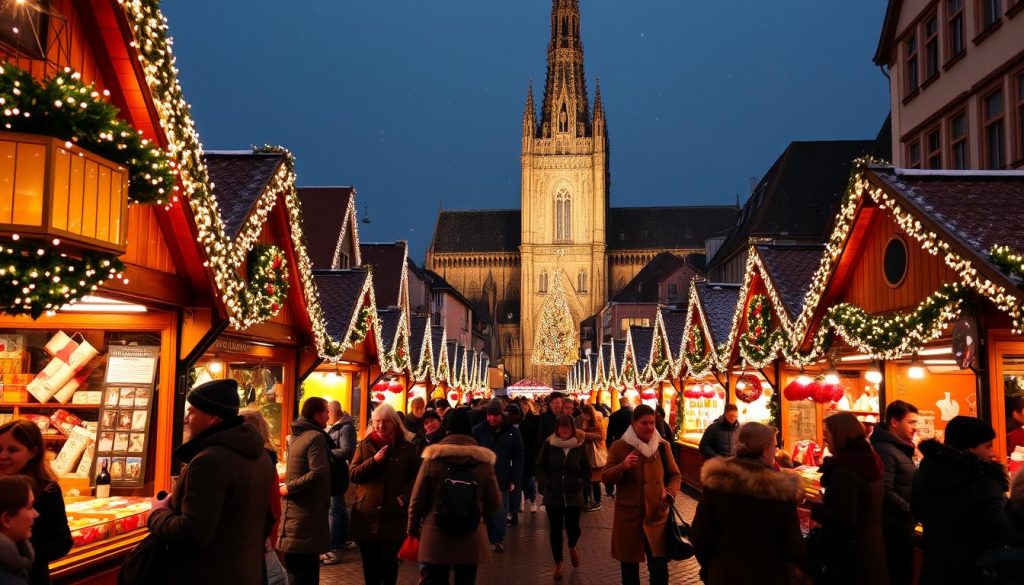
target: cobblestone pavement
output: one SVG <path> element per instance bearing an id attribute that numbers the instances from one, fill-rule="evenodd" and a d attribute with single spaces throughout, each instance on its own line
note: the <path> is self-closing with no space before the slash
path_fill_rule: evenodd
<path id="1" fill-rule="evenodd" d="M 529 584 L 554 584 L 551 573 L 553 566 L 548 543 L 546 514 L 542 510 L 532 515 L 529 511 L 520 515 L 520 525 L 510 527 L 505 543 L 507 552 L 492 555 L 491 561 L 480 566 L 476 583 L 482 585 L 501 585 L 506 583 Z M 614 501 L 605 497 L 602 510 L 582 514 L 582 536 L 578 547 L 582 565 L 574 570 L 569 563 L 566 549 L 562 583 L 566 585 L 613 585 L 621 582 L 619 563 L 609 556 Z M 321 567 L 321 585 L 345 585 L 362 583 L 361 565 L 358 550 L 342 552 L 340 565 Z M 698 566 L 694 558 L 687 561 L 670 563 L 670 584 L 699 584 Z M 416 585 L 419 576 L 415 564 L 402 562 L 398 585 Z M 688 495 L 682 493 L 676 504 L 683 517 L 691 521 L 695 510 L 696 501 Z M 641 565 L 642 582 L 647 584 L 646 565 Z"/>

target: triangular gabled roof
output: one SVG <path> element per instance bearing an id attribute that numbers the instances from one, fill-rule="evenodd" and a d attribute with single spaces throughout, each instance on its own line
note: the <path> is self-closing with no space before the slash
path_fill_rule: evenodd
<path id="1" fill-rule="evenodd" d="M 682 359 L 683 343 L 685 338 L 687 313 L 683 310 L 664 308 L 660 312 L 668 346 L 668 352 L 673 365 L 673 375 L 678 375 L 680 366 Z"/>
<path id="2" fill-rule="evenodd" d="M 299 187 L 298 192 L 304 215 L 318 220 L 307 224 L 306 232 L 311 261 L 314 268 L 341 268 L 339 261 L 346 235 L 351 235 L 352 247 L 352 267 L 359 267 L 361 263 L 355 188 L 350 186 L 336 187 Z"/>
<path id="3" fill-rule="evenodd" d="M 271 187 L 271 181 L 285 163 L 285 155 L 279 152 L 256 153 L 251 150 L 234 151 L 222 150 L 209 150 L 204 153 L 204 160 L 208 170 L 214 197 L 216 198 L 226 235 L 232 241 L 236 240 L 245 228 L 249 233 L 260 230 L 260 218 L 253 213 L 266 190 Z"/>
<path id="4" fill-rule="evenodd" d="M 616 383 L 617 376 L 615 352 L 613 343 L 607 342 L 601 345 L 602 371 L 603 379 L 606 385 L 610 386 Z"/>
<path id="5" fill-rule="evenodd" d="M 429 379 L 433 374 L 434 369 L 430 330 L 431 316 L 412 316 L 410 324 L 410 364 L 413 375 L 414 381 L 423 381 Z"/>
<path id="6" fill-rule="evenodd" d="M 645 372 L 650 362 L 652 345 L 654 338 L 654 328 L 631 325 L 629 328 L 628 336 L 635 361 L 638 376 Z"/>
<path id="7" fill-rule="evenodd" d="M 400 307 L 404 311 L 408 309 L 408 246 L 406 241 L 398 241 L 391 243 L 360 243 L 360 252 L 363 266 L 371 266 L 374 272 L 374 278 L 375 296 L 380 308 L 393 307 Z"/>
<path id="8" fill-rule="evenodd" d="M 763 244 L 754 246 L 759 267 L 763 269 L 766 282 L 769 286 L 770 296 L 776 295 L 785 311 L 785 319 L 790 322 L 801 314 L 807 291 L 820 264 L 824 249 L 824 245 L 797 245 Z"/>
<path id="9" fill-rule="evenodd" d="M 326 331 L 332 342 L 341 348 L 337 353 L 338 358 L 350 345 L 350 339 L 361 309 L 365 306 L 366 298 L 372 294 L 372 285 L 368 271 L 361 269 L 348 270 L 318 270 L 313 273 L 317 290 L 323 305 L 331 308 L 325 313 Z"/>

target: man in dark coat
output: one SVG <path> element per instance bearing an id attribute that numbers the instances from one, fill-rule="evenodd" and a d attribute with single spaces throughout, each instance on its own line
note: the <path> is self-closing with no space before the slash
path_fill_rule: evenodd
<path id="1" fill-rule="evenodd" d="M 288 450 L 286 482 L 280 486 L 280 493 L 284 499 L 280 530 L 280 549 L 285 555 L 285 562 L 290 585 L 319 585 L 319 555 L 330 550 L 329 512 L 332 483 L 330 464 L 328 435 L 323 431 L 328 419 L 326 400 L 318 397 L 308 397 L 303 404 L 300 417 L 291 423 L 292 437 Z"/>
<path id="2" fill-rule="evenodd" d="M 548 409 L 540 415 L 539 419 L 537 437 L 535 442 L 538 449 L 542 446 L 547 439 L 555 432 L 557 425 L 557 419 L 562 412 L 564 396 L 561 392 L 554 391 L 549 396 Z"/>
<path id="3" fill-rule="evenodd" d="M 236 381 L 228 379 L 208 382 L 193 389 L 187 396 L 188 409 L 185 421 L 191 439 L 174 451 L 175 457 L 188 465 L 176 484 L 172 495 L 161 500 L 155 498 L 148 522 L 149 531 L 169 546 L 170 556 L 168 582 L 194 585 L 228 583 L 260 583 L 264 580 L 265 542 L 273 523 L 268 500 L 277 473 L 264 448 L 264 440 L 257 430 L 238 416 L 239 400 Z"/>
<path id="4" fill-rule="evenodd" d="M 886 407 L 884 424 L 876 426 L 870 438 L 871 443 L 883 463 L 885 494 L 883 505 L 882 525 L 891 585 L 909 585 L 913 579 L 913 560 L 914 522 L 910 503 L 914 476 L 916 469 L 913 460 L 915 446 L 913 442 L 918 418 L 918 410 L 914 405 L 897 399 Z"/>
<path id="5" fill-rule="evenodd" d="M 498 511 L 487 518 L 487 530 L 492 549 L 496 552 L 504 552 L 503 542 L 507 528 L 507 518 L 509 507 L 510 492 L 521 484 L 524 464 L 524 447 L 520 433 L 505 419 L 501 402 L 495 399 L 485 408 L 486 420 L 473 427 L 473 434 L 480 446 L 490 449 L 496 453 L 495 473 L 502 496 L 502 504 Z"/>
<path id="6" fill-rule="evenodd" d="M 624 397 L 620 399 L 620 408 L 609 416 L 609 420 L 606 437 L 606 447 L 610 448 L 613 443 L 622 437 L 631 424 L 632 409 L 627 398 Z"/>
<path id="7" fill-rule="evenodd" d="M 329 438 L 332 464 L 342 466 L 337 475 L 347 480 L 348 476 L 348 467 L 355 452 L 357 437 L 354 418 L 344 411 L 338 401 L 333 400 L 328 403 L 328 424 L 327 431 Z M 349 539 L 349 521 L 344 489 L 338 487 L 331 495 L 329 516 L 330 520 L 331 550 L 323 555 L 321 559 L 327 565 L 337 564 L 339 551 L 344 548 Z M 347 488 L 348 481 L 342 481 L 342 487 Z"/>
<path id="8" fill-rule="evenodd" d="M 1005 545 L 1020 546 L 1024 543 L 1019 530 L 1010 522 L 1005 510 L 1008 481 L 1003 467 L 992 460 L 995 432 L 988 423 L 971 417 L 956 416 L 946 425 L 944 443 L 933 440 L 923 441 L 919 447 L 924 456 L 913 483 L 912 511 L 923 526 L 923 558 L 920 585 L 973 583 L 978 561 L 983 552 L 998 549 Z"/>
<path id="9" fill-rule="evenodd" d="M 509 520 L 512 525 L 518 524 L 518 514 L 524 497 L 531 502 L 532 508 L 536 512 L 536 505 L 537 489 L 535 477 L 536 460 L 538 453 L 536 442 L 537 431 L 531 420 L 524 418 L 521 408 L 516 404 L 510 404 L 507 408 L 507 415 L 511 426 L 519 431 L 524 447 L 524 458 L 522 480 L 511 493 Z"/>
<path id="10" fill-rule="evenodd" d="M 716 419 L 705 431 L 699 443 L 699 450 L 706 459 L 711 459 L 715 457 L 729 457 L 735 454 L 737 445 L 739 424 L 738 419 L 738 407 L 734 404 L 730 403 L 725 406 L 724 414 Z"/>

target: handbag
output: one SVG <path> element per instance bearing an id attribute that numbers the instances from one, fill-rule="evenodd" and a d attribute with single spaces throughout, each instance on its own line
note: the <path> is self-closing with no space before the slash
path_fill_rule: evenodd
<path id="1" fill-rule="evenodd" d="M 408 535 L 402 544 L 397 556 L 401 560 L 412 562 L 417 562 L 420 542 L 420 538 L 410 535 Z"/>
<path id="2" fill-rule="evenodd" d="M 665 539 L 666 555 L 669 560 L 676 561 L 686 560 L 694 556 L 694 549 L 688 538 L 690 531 L 690 526 L 682 517 L 674 505 L 670 503 L 668 516 L 666 520 L 666 535 Z M 663 444 L 659 446 L 659 455 L 662 459 L 664 485 L 668 485 L 669 471 L 665 463 L 666 451 Z"/>
<path id="3" fill-rule="evenodd" d="M 289 585 L 286 571 L 274 549 L 271 548 L 265 552 L 265 560 L 267 579 L 267 585 Z"/>
<path id="4" fill-rule="evenodd" d="M 594 463 L 592 467 L 597 468 L 603 468 L 607 463 L 607 451 L 599 448 L 597 444 L 593 442 L 589 442 L 586 444 Z"/>
<path id="5" fill-rule="evenodd" d="M 170 552 L 168 546 L 153 533 L 149 533 L 133 550 L 126 555 L 118 575 L 118 585 L 162 585 L 169 584 L 170 560 Z"/>

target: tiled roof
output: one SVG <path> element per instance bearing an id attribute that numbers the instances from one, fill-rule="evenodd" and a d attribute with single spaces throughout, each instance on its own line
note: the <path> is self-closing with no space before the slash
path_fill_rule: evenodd
<path id="1" fill-rule="evenodd" d="M 612 354 L 612 343 L 602 343 L 602 354 L 603 362 L 602 366 L 605 377 L 607 377 L 611 371 L 612 361 L 611 362 Z"/>
<path id="2" fill-rule="evenodd" d="M 733 317 L 737 306 L 739 293 L 739 285 L 710 283 L 698 283 L 695 287 L 712 336 L 712 342 L 716 347 L 727 341 L 731 330 Z"/>
<path id="3" fill-rule="evenodd" d="M 204 156 L 210 179 L 214 184 L 213 194 L 217 203 L 227 236 L 232 239 L 238 236 L 253 207 L 285 159 L 282 153 L 260 153 L 229 151 L 207 151 Z"/>
<path id="4" fill-rule="evenodd" d="M 616 372 L 621 375 L 623 371 L 623 365 L 626 352 L 626 344 L 625 340 L 614 340 L 614 349 L 616 361 Z"/>
<path id="5" fill-rule="evenodd" d="M 593 352 L 588 356 L 588 366 L 590 379 L 591 381 L 596 380 L 597 376 L 598 363 L 598 355 Z"/>
<path id="6" fill-rule="evenodd" d="M 630 326 L 629 333 L 632 340 L 633 349 L 637 367 L 637 372 L 643 372 L 646 368 L 650 361 L 651 348 L 653 341 L 653 335 L 654 331 L 653 327 Z"/>
<path id="7" fill-rule="evenodd" d="M 993 245 L 1005 245 L 1018 252 L 1024 250 L 1024 222 L 1020 213 L 1024 204 L 1024 171 L 1005 172 L 983 171 L 912 171 L 882 167 L 871 167 L 869 176 L 874 175 L 891 192 L 910 204 L 908 211 L 929 218 L 943 232 L 946 239 L 957 241 L 979 260 L 990 265 L 1004 275 L 1009 276 L 990 260 L 989 251 Z"/>
<path id="8" fill-rule="evenodd" d="M 791 319 L 799 315 L 803 309 L 805 296 L 815 273 L 819 267 L 824 249 L 822 245 L 808 245 L 804 246 L 788 245 L 758 245 L 757 251 L 772 282 L 779 294 Z"/>
<path id="9" fill-rule="evenodd" d="M 755 188 L 716 254 L 709 262 L 709 267 L 723 263 L 739 250 L 745 249 L 751 237 L 771 237 L 792 238 L 821 242 L 831 231 L 838 207 L 848 184 L 852 162 L 857 158 L 875 150 L 875 140 L 847 140 L 843 141 L 812 141 L 791 143 L 764 176 Z"/>
<path id="10" fill-rule="evenodd" d="M 413 316 L 410 321 L 410 363 L 414 371 L 421 367 L 421 359 L 423 345 L 426 339 L 427 332 L 426 327 L 428 319 L 422 316 Z"/>
<path id="11" fill-rule="evenodd" d="M 397 336 L 402 315 L 402 311 L 398 309 L 387 309 L 385 310 L 378 310 L 378 316 L 380 320 L 382 341 L 382 345 L 386 352 L 390 350 L 395 342 Z"/>
<path id="12" fill-rule="evenodd" d="M 459 347 L 457 340 L 448 340 L 446 346 L 447 357 L 451 379 L 458 375 L 459 371 L 458 366 L 459 365 L 457 348 Z"/>
<path id="13" fill-rule="evenodd" d="M 407 245 L 406 241 L 399 241 L 392 243 L 360 243 L 360 254 L 363 266 L 370 266 L 373 270 L 373 282 L 375 298 L 378 307 L 384 308 L 389 307 L 401 306 L 400 292 L 403 274 L 406 269 Z"/>
<path id="14" fill-rule="evenodd" d="M 304 219 L 303 227 L 306 239 L 308 252 L 314 268 L 331 268 L 337 245 L 346 220 L 350 202 L 354 194 L 354 187 L 303 187 L 297 189 Z"/>
<path id="15" fill-rule="evenodd" d="M 444 327 L 436 325 L 431 327 L 431 340 L 433 363 L 436 369 L 440 365 L 441 361 L 442 351 L 447 351 L 444 341 Z"/>
<path id="16" fill-rule="evenodd" d="M 433 251 L 438 253 L 483 252 L 517 252 L 521 239 L 521 211 L 513 210 L 449 210 L 441 211 L 438 217 L 431 246 Z"/>
<path id="17" fill-rule="evenodd" d="M 667 336 L 669 345 L 669 353 L 674 360 L 680 357 L 675 353 L 680 351 L 685 330 L 686 315 L 685 311 L 666 309 L 662 309 L 661 313 Z"/>
<path id="18" fill-rule="evenodd" d="M 354 314 L 359 309 L 361 301 L 360 295 L 368 277 L 368 271 L 359 269 L 353 270 L 336 270 L 326 271 L 318 270 L 314 272 L 314 279 L 323 309 L 327 332 L 334 341 L 338 342 L 343 341 Z"/>
<path id="19" fill-rule="evenodd" d="M 657 303 L 659 299 L 659 285 L 674 272 L 687 265 L 689 258 L 694 256 L 702 258 L 702 254 L 691 254 L 685 259 L 671 252 L 660 252 L 649 262 L 612 298 L 612 302 L 627 303 Z M 703 260 L 696 260 L 695 263 L 702 264 Z"/>
<path id="20" fill-rule="evenodd" d="M 470 369 L 467 363 L 467 354 L 465 346 L 461 344 L 457 344 L 455 350 L 455 363 L 458 365 L 454 371 L 461 375 L 464 368 L 467 375 L 470 373 Z"/>
<path id="21" fill-rule="evenodd" d="M 708 237 L 728 229 L 735 221 L 737 209 L 734 205 L 722 206 L 629 207 L 609 208 L 606 222 L 608 251 L 651 249 L 692 249 L 703 248 Z"/>

